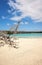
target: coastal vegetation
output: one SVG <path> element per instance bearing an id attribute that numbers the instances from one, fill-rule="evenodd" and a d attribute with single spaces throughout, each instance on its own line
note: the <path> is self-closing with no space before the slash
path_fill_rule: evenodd
<path id="1" fill-rule="evenodd" d="M 42 33 L 42 31 L 17 31 L 17 34 L 20 34 L 20 33 L 23 34 L 23 33 L 27 33 L 28 34 L 28 33 Z M 2 32 L 4 32 L 4 33 L 7 32 L 7 34 L 14 34 L 15 33 L 15 31 L 2 31 Z M 1 31 L 0 31 L 1 32 Z"/>

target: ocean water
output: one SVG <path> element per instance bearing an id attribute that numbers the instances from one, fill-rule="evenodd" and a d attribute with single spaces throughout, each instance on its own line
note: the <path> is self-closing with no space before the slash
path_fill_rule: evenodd
<path id="1" fill-rule="evenodd" d="M 42 37 L 42 33 L 26 33 L 22 34 L 11 34 L 12 38 L 14 36 L 22 38 L 29 37 Z"/>

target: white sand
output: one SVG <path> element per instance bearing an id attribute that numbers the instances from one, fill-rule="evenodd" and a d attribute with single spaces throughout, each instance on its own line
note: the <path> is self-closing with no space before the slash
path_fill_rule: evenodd
<path id="1" fill-rule="evenodd" d="M 6 45 L 4 47 L 0 47 L 0 65 L 42 65 L 42 38 L 19 38 L 19 42 L 18 45 L 19 43 L 19 48 L 18 49 L 11 47 L 10 47 Z"/>

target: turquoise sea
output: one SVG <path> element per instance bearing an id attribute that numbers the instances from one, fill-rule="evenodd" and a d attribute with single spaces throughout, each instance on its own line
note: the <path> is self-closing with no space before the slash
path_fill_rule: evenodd
<path id="1" fill-rule="evenodd" d="M 14 36 L 22 38 L 29 37 L 42 37 L 42 33 L 25 33 L 21 34 L 11 34 L 12 38 Z"/>

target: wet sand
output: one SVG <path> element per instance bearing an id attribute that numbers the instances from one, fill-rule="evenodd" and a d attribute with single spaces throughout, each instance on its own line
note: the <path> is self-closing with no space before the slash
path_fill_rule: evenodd
<path id="1" fill-rule="evenodd" d="M 7 45 L 6 45 L 2 47 L 0 47 L 0 65 L 42 65 L 42 38 L 19 38 L 18 42 L 19 40 L 18 46 L 20 47 L 18 49 L 11 47 Z"/>

